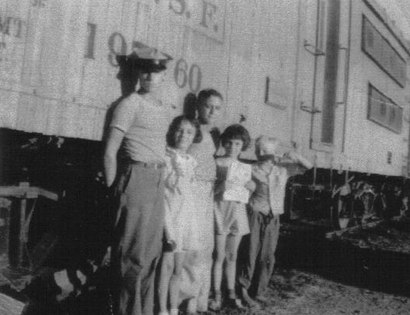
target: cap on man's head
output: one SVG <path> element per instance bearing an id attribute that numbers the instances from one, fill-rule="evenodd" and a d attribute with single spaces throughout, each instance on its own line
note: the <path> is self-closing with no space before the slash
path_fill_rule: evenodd
<path id="1" fill-rule="evenodd" d="M 170 56 L 162 52 L 155 48 L 150 47 L 142 43 L 137 42 L 131 54 L 128 58 L 132 60 L 132 64 L 141 71 L 146 72 L 159 72 L 165 70 L 167 63 L 173 58 Z"/>

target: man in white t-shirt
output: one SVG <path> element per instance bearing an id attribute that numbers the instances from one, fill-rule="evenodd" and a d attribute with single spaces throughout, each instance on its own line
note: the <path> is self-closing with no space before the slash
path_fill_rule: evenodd
<path id="1" fill-rule="evenodd" d="M 109 129 L 104 156 L 105 175 L 107 186 L 114 188 L 114 197 L 116 204 L 116 215 L 112 248 L 112 261 L 115 286 L 114 303 L 115 313 L 119 315 L 134 314 L 152 314 L 154 306 L 154 282 L 156 266 L 161 254 L 164 219 L 164 210 L 163 173 L 166 143 L 166 134 L 170 121 L 170 114 L 169 109 L 159 97 L 161 88 L 165 77 L 166 63 L 170 57 L 152 48 L 145 46 L 139 46 L 130 58 L 130 64 L 137 69 L 140 89 L 123 99 L 114 110 L 112 120 L 109 125 Z"/>

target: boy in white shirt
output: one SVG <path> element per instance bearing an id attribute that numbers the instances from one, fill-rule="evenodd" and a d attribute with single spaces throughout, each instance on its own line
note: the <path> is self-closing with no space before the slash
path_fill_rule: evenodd
<path id="1" fill-rule="evenodd" d="M 248 213 L 250 232 L 250 241 L 246 259 L 239 278 L 239 282 L 242 288 L 242 296 L 245 302 L 252 307 L 258 305 L 250 296 L 248 290 L 251 286 L 256 290 L 251 295 L 256 299 L 260 301 L 264 301 L 263 294 L 267 287 L 273 271 L 275 260 L 275 252 L 278 240 L 280 223 L 279 216 L 284 213 L 284 203 L 286 188 L 286 184 L 289 177 L 295 175 L 298 169 L 294 166 L 300 166 L 305 169 L 311 168 L 312 164 L 307 160 L 294 152 L 290 152 L 285 155 L 286 163 L 278 158 L 277 151 L 279 144 L 279 140 L 270 137 L 262 136 L 256 140 L 255 151 L 258 161 L 253 167 L 252 172 L 252 180 L 255 185 L 255 189 L 249 200 Z"/>

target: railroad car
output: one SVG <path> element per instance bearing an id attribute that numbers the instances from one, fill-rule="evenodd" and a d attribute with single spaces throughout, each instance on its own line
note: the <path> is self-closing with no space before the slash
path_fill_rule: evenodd
<path id="1" fill-rule="evenodd" d="M 380 175 L 404 178 L 408 176 L 409 134 L 409 104 L 408 65 L 410 51 L 409 44 L 383 8 L 374 0 L 92 0 L 3 0 L 0 5 L 0 128 L 72 139 L 84 139 L 99 142 L 102 138 L 107 111 L 121 96 L 121 75 L 117 57 L 130 54 L 141 43 L 158 48 L 173 57 L 167 75 L 166 99 L 178 112 L 182 112 L 187 96 L 204 88 L 216 88 L 224 95 L 225 107 L 219 127 L 239 122 L 248 128 L 253 138 L 263 134 L 278 137 L 286 150 L 294 148 L 314 162 L 315 169 L 306 180 L 313 190 L 332 185 L 333 176 L 342 173 L 347 182 L 350 174 Z M 253 158 L 250 151 L 244 157 Z"/>

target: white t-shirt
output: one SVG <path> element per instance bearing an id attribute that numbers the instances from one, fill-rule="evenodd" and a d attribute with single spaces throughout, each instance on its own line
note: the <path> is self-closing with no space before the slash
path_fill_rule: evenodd
<path id="1" fill-rule="evenodd" d="M 125 152 L 126 156 L 136 161 L 149 162 L 164 162 L 166 143 L 166 135 L 170 121 L 170 112 L 169 107 L 164 104 L 159 105 L 152 102 L 137 93 L 133 93 L 118 104 L 113 113 L 113 117 L 109 127 L 116 128 L 124 132 L 124 138 L 122 148 Z"/>

